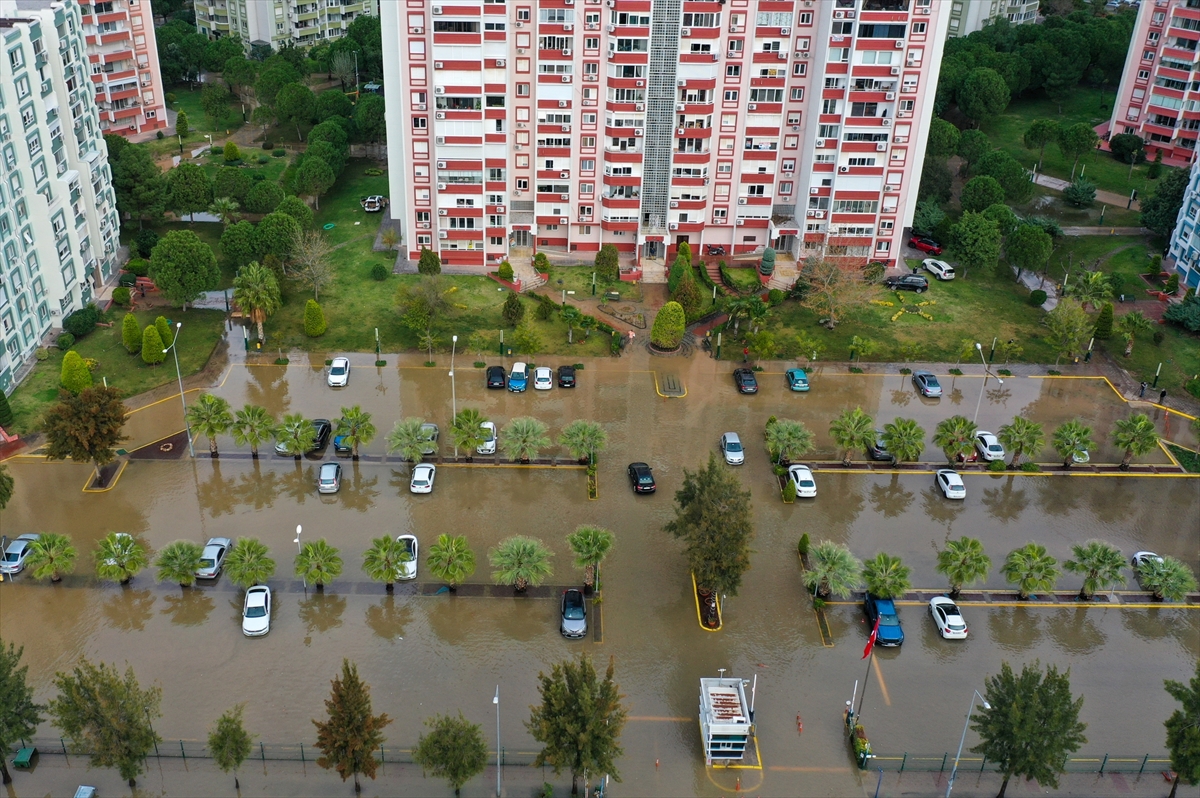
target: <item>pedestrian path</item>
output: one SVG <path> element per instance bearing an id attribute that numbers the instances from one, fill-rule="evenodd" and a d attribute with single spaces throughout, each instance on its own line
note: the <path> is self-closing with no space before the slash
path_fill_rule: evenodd
<path id="1" fill-rule="evenodd" d="M 1129 197 L 1113 192 L 1097 189 L 1095 198 L 1102 203 L 1119 207 L 1125 207 L 1129 202 Z M 1039 185 L 1059 191 L 1063 191 L 1070 185 L 1070 181 L 1038 173 L 1034 177 L 1034 182 Z M 1135 199 L 1129 209 L 1140 211 L 1140 202 Z"/>
<path id="2" fill-rule="evenodd" d="M 1152 232 L 1147 229 L 1139 227 L 1106 227 L 1079 226 L 1075 227 L 1063 227 L 1062 231 L 1064 235 L 1073 236 L 1106 235 L 1115 235 L 1119 236 L 1136 235 L 1148 235 Z"/>

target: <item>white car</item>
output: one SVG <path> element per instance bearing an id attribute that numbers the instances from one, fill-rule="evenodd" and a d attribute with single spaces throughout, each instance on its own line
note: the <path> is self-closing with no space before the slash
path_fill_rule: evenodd
<path id="1" fill-rule="evenodd" d="M 40 538 L 40 533 L 29 533 L 21 535 L 11 542 L 4 552 L 2 561 L 0 561 L 0 574 L 15 574 L 23 570 L 27 558 L 31 550 L 32 543 Z"/>
<path id="2" fill-rule="evenodd" d="M 994 434 L 988 431 L 978 431 L 974 440 L 976 450 L 978 451 L 980 458 L 988 462 L 995 461 L 1003 461 L 1005 457 L 1005 450 Z"/>
<path id="3" fill-rule="evenodd" d="M 339 491 L 342 469 L 339 463 L 328 462 L 321 465 L 317 484 L 319 494 L 335 494 Z"/>
<path id="4" fill-rule="evenodd" d="M 271 589 L 264 585 L 254 585 L 247 590 L 244 601 L 242 627 L 243 634 L 247 636 L 262 636 L 268 634 L 270 627 L 271 597 Z"/>
<path id="5" fill-rule="evenodd" d="M 788 467 L 789 481 L 794 484 L 796 497 L 801 498 L 815 498 L 817 494 L 817 490 L 814 478 L 811 470 L 808 466 L 800 464 L 795 464 Z"/>
<path id="6" fill-rule="evenodd" d="M 941 636 L 945 639 L 966 639 L 968 635 L 968 629 L 959 609 L 951 599 L 940 595 L 930 600 L 929 605 L 932 616 Z"/>
<path id="7" fill-rule="evenodd" d="M 331 387 L 344 387 L 348 384 L 348 380 L 350 368 L 349 360 L 345 357 L 337 357 L 332 360 L 327 377 L 327 384 Z"/>
<path id="8" fill-rule="evenodd" d="M 940 280 L 945 281 L 953 280 L 955 277 L 955 271 L 953 267 L 944 261 L 935 259 L 923 259 L 923 268 Z"/>
<path id="9" fill-rule="evenodd" d="M 209 539 L 204 548 L 201 555 L 200 565 L 195 572 L 195 576 L 199 579 L 215 579 L 220 575 L 226 555 L 232 546 L 232 539 L 224 537 L 215 537 Z"/>
<path id="10" fill-rule="evenodd" d="M 1155 552 L 1149 551 L 1139 551 L 1132 556 L 1131 561 L 1131 566 L 1136 570 L 1145 562 L 1163 562 L 1163 558 Z"/>
<path id="11" fill-rule="evenodd" d="M 484 432 L 484 441 L 476 450 L 478 454 L 495 454 L 497 445 L 496 428 L 496 424 L 490 421 L 486 421 L 481 424 L 481 427 Z"/>
<path id="12" fill-rule="evenodd" d="M 399 577 L 402 580 L 411 580 L 416 578 L 418 566 L 417 560 L 419 552 L 419 544 L 417 539 L 414 535 L 408 534 L 398 536 L 397 541 L 403 545 L 409 555 L 409 559 L 401 563 Z"/>
<path id="13" fill-rule="evenodd" d="M 744 463 L 744 450 L 737 433 L 733 432 L 727 432 L 721 436 L 719 445 L 724 457 L 726 463 L 730 465 L 740 465 Z"/>
<path id="14" fill-rule="evenodd" d="M 966 494 L 965 487 L 960 475 L 955 471 L 951 469 L 941 469 L 936 472 L 935 479 L 937 485 L 943 494 L 947 499 L 961 500 L 965 499 Z"/>
<path id="15" fill-rule="evenodd" d="M 424 423 L 420 426 L 419 435 L 423 442 L 421 452 L 426 455 L 434 454 L 437 450 L 437 443 L 439 436 L 439 429 L 437 425 L 433 423 Z"/>
<path id="16" fill-rule="evenodd" d="M 553 372 L 551 368 L 547 367 L 537 367 L 534 371 L 534 390 L 550 390 L 553 386 Z"/>
<path id="17" fill-rule="evenodd" d="M 436 474 L 436 468 L 433 464 L 421 463 L 414 466 L 412 477 L 410 484 L 410 491 L 415 494 L 426 494 L 432 492 L 434 482 Z"/>

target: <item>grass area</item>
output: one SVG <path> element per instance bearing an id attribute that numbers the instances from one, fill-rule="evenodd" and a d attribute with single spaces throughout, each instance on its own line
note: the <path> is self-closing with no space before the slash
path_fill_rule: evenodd
<path id="1" fill-rule="evenodd" d="M 234 166 L 248 172 L 252 178 L 256 174 L 261 174 L 263 180 L 278 183 L 289 164 L 291 158 L 285 157 L 274 158 L 270 152 L 255 148 L 240 148 L 243 158 L 241 163 Z M 204 170 L 210 179 L 214 178 L 219 170 L 227 165 L 222 155 L 204 157 L 196 161 Z M 260 164 L 258 160 L 260 156 L 264 156 L 269 160 Z"/>
<path id="2" fill-rule="evenodd" d="M 100 327 L 77 342 L 73 349 L 85 358 L 92 358 L 98 361 L 93 373 L 97 385 L 106 377 L 109 386 L 118 388 L 128 397 L 176 380 L 173 359 L 157 366 L 146 365 L 138 355 L 130 355 L 124 348 L 121 337 L 121 321 L 124 314 L 119 311 L 107 315 L 105 321 L 114 322 L 111 328 Z M 140 327 L 152 324 L 156 316 L 165 315 L 173 321 L 182 321 L 179 369 L 185 377 L 203 369 L 224 331 L 224 312 L 192 309 L 184 313 L 167 309 L 136 312 Z M 9 398 L 14 414 L 16 431 L 24 434 L 36 429 L 46 409 L 57 400 L 63 352 L 55 348 L 49 348 L 49 359 L 37 363 L 30 375 L 20 384 Z"/>
<path id="3" fill-rule="evenodd" d="M 547 287 L 553 291 L 575 291 L 575 299 L 586 299 L 592 297 L 592 276 L 594 269 L 590 266 L 551 266 L 548 273 L 549 277 Z M 617 281 L 612 283 L 605 283 L 596 278 L 596 296 L 600 297 L 607 291 L 619 292 L 622 302 L 639 302 L 642 298 L 641 284 Z"/>
<path id="4" fill-rule="evenodd" d="M 175 95 L 176 101 L 171 107 L 177 111 L 185 111 L 188 117 L 190 130 L 202 133 L 225 135 L 243 127 L 243 122 L 240 102 L 231 104 L 227 113 L 223 118 L 215 121 L 206 116 L 201 105 L 202 85 L 198 83 L 193 90 L 186 84 L 179 84 L 166 91 Z M 247 117 L 252 110 L 247 108 Z"/>
<path id="5" fill-rule="evenodd" d="M 1200 473 L 1200 453 L 1185 448 L 1168 442 L 1167 446 L 1183 468 L 1190 473 Z"/>
<path id="6" fill-rule="evenodd" d="M 725 273 L 729 278 L 738 292 L 745 293 L 763 290 L 763 285 L 759 278 L 757 268 L 749 267 L 727 267 Z"/>
<path id="7" fill-rule="evenodd" d="M 1061 192 L 1041 186 L 1035 186 L 1034 198 L 1029 202 L 1012 207 L 1020 216 L 1038 215 L 1055 220 L 1061 227 L 1141 227 L 1140 211 L 1126 210 L 1124 206 L 1106 206 L 1099 202 L 1088 208 L 1077 208 L 1067 204 L 1061 197 Z"/>
<path id="8" fill-rule="evenodd" d="M 172 221 L 155 224 L 146 223 L 146 227 L 155 231 L 161 236 L 172 230 L 189 230 L 197 235 L 203 241 L 211 246 L 217 258 L 218 264 L 221 270 L 221 282 L 216 289 L 220 290 L 231 287 L 234 274 L 234 270 L 224 265 L 221 256 L 220 239 L 224 229 L 223 224 L 212 222 L 198 222 L 191 224 L 185 221 L 179 222 Z M 138 232 L 138 228 L 133 226 L 127 226 L 122 229 L 121 238 L 123 243 L 129 243 Z"/>

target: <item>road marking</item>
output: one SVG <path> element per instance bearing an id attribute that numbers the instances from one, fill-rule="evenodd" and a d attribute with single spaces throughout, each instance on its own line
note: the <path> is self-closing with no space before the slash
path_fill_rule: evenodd
<path id="1" fill-rule="evenodd" d="M 878 680 L 883 698 L 887 706 L 891 706 L 890 696 L 885 683 L 879 662 L 879 660 L 872 658 L 873 668 Z"/>
<path id="2" fill-rule="evenodd" d="M 691 722 L 693 718 L 682 716 L 628 716 L 627 720 L 631 721 L 654 722 Z"/>
<path id="3" fill-rule="evenodd" d="M 826 773 L 851 773 L 856 772 L 850 768 L 844 767 L 840 768 L 836 767 L 796 766 L 768 766 L 766 770 L 774 771 L 789 772 Z"/>

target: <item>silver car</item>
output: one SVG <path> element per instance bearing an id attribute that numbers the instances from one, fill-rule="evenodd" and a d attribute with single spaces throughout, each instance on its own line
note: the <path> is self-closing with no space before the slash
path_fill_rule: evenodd
<path id="1" fill-rule="evenodd" d="M 209 539 L 204 548 L 201 555 L 200 565 L 195 574 L 198 579 L 216 579 L 221 572 L 225 558 L 232 545 L 232 539 L 224 537 L 214 537 Z"/>
<path id="2" fill-rule="evenodd" d="M 341 467 L 340 463 L 323 463 L 320 468 L 317 486 L 319 494 L 335 494 L 340 490 Z"/>
<path id="3" fill-rule="evenodd" d="M 744 450 L 737 433 L 733 432 L 727 432 L 722 435 L 720 439 L 720 448 L 722 452 L 726 463 L 730 465 L 740 465 L 744 463 Z"/>
<path id="4" fill-rule="evenodd" d="M 496 426 L 492 421 L 485 421 L 481 425 L 484 435 L 484 442 L 478 446 L 476 450 L 478 454 L 495 454 L 497 445 Z"/>
<path id="5" fill-rule="evenodd" d="M 587 635 L 586 602 L 582 592 L 574 587 L 564 591 L 562 595 L 560 615 L 560 633 L 565 637 L 571 639 L 580 639 Z"/>
<path id="6" fill-rule="evenodd" d="M 418 567 L 417 560 L 419 553 L 419 543 L 416 537 L 410 534 L 397 536 L 397 541 L 401 543 L 405 550 L 409 558 L 401 563 L 400 568 L 399 579 L 404 580 L 411 580 L 417 578 L 417 571 Z"/>
<path id="7" fill-rule="evenodd" d="M 5 550 L 0 565 L 0 574 L 15 574 L 24 569 L 26 560 L 30 553 L 33 542 L 41 538 L 39 533 L 29 533 L 21 535 L 11 542 Z"/>
<path id="8" fill-rule="evenodd" d="M 432 454 L 437 451 L 437 443 L 439 436 L 439 429 L 437 425 L 432 423 L 423 423 L 420 428 L 419 432 L 419 436 L 424 443 L 421 448 L 421 452 L 426 455 Z"/>

